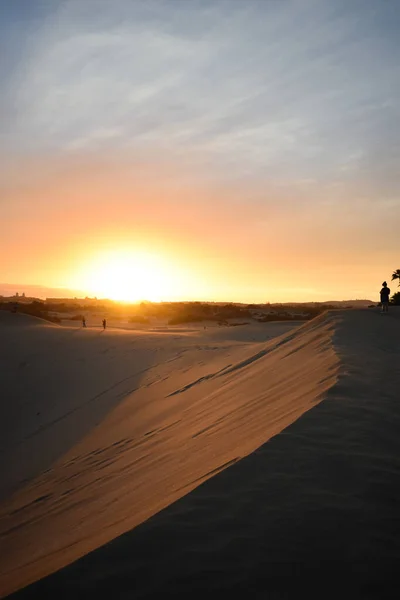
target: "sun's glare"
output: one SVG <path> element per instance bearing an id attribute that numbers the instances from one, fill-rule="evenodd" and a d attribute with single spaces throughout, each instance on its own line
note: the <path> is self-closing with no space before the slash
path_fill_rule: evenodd
<path id="1" fill-rule="evenodd" d="M 160 257 L 142 252 L 133 252 L 121 250 L 100 255 L 89 263 L 79 277 L 81 289 L 85 289 L 91 295 L 101 298 L 108 298 L 114 300 L 128 302 L 135 302 L 143 300 L 158 301 L 176 295 L 177 280 L 172 267 L 166 264 Z"/>

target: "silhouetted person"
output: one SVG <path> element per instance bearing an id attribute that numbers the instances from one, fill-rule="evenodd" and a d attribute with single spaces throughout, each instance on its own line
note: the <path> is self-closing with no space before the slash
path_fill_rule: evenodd
<path id="1" fill-rule="evenodd" d="M 103 319 L 102 323 L 103 327 L 103 330 L 107 329 L 106 328 L 106 323 L 107 325 L 106 320 L 107 319 Z"/>
<path id="2" fill-rule="evenodd" d="M 380 293 L 382 312 L 388 312 L 390 290 L 387 285 L 387 283 L 385 280 L 382 284 L 382 288 L 380 292 Z"/>
<path id="3" fill-rule="evenodd" d="M 82 324 L 83 328 L 86 328 L 86 320 L 84 316 L 82 319 Z"/>

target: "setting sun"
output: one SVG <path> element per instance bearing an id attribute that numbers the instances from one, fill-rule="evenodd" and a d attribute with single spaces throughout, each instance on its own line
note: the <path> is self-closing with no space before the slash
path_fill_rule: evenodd
<path id="1" fill-rule="evenodd" d="M 171 267 L 165 264 L 161 258 L 144 252 L 118 250 L 102 254 L 90 262 L 78 276 L 77 285 L 91 295 L 120 301 L 133 302 L 142 300 L 159 301 L 172 295 L 177 283 L 177 279 Z"/>

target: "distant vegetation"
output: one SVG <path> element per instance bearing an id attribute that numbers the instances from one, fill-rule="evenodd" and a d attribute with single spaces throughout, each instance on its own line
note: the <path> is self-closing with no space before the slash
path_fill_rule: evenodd
<path id="1" fill-rule="evenodd" d="M 54 323 L 61 323 L 61 319 L 56 315 L 51 314 L 48 309 L 45 303 L 38 300 L 35 300 L 29 303 L 21 303 L 21 304 L 14 302 L 0 302 L 0 310 L 4 310 L 12 312 L 17 312 L 41 318 Z"/>
<path id="2" fill-rule="evenodd" d="M 126 320 L 130 323 L 134 323 L 146 325 L 158 320 L 166 321 L 170 325 L 205 322 L 212 322 L 222 325 L 236 325 L 251 322 L 260 322 L 302 320 L 311 319 L 325 310 L 335 306 L 323 304 L 248 304 L 193 302 L 167 302 L 161 303 L 143 302 L 139 304 L 131 305 L 108 301 L 87 299 L 61 300 L 49 299 L 45 301 L 19 297 L 12 300 L 5 298 L 0 298 L 0 309 L 28 314 L 42 318 L 52 322 L 59 323 L 63 320 L 69 320 L 80 321 L 84 317 L 103 315 L 109 319 L 120 320 Z M 240 321 L 235 323 L 231 321 Z"/>
<path id="3" fill-rule="evenodd" d="M 390 303 L 391 301 L 391 304 L 400 306 L 400 292 L 396 292 L 391 298 Z"/>
<path id="4" fill-rule="evenodd" d="M 400 292 L 395 292 L 397 293 L 394 293 L 390 300 L 390 303 L 394 305 L 400 305 Z M 397 269 L 393 272 L 392 277 L 392 281 L 398 280 L 398 284 L 400 287 L 400 269 Z"/>
<path id="5" fill-rule="evenodd" d="M 0 298 L 0 309 L 20 312 L 36 316 L 52 322 L 59 323 L 64 320 L 80 321 L 84 317 L 106 318 L 118 321 L 123 320 L 133 324 L 144 325 L 156 324 L 160 321 L 166 322 L 170 325 L 207 322 L 214 323 L 223 326 L 230 326 L 254 322 L 262 323 L 276 321 L 309 320 L 329 309 L 342 308 L 350 308 L 354 306 L 367 306 L 371 302 L 359 300 L 355 301 L 325 303 L 257 304 L 191 302 L 164 302 L 160 303 L 144 302 L 137 304 L 126 304 L 105 300 L 100 300 L 88 298 L 82 299 L 48 299 L 44 301 L 37 299 L 18 296 L 11 298 Z M 392 297 L 393 303 L 399 303 L 398 294 Z"/>
<path id="6" fill-rule="evenodd" d="M 397 280 L 395 279 L 399 280 L 398 284 L 400 287 L 400 269 L 397 269 L 393 272 L 392 277 L 392 281 Z"/>
<path id="7" fill-rule="evenodd" d="M 146 317 L 142 315 L 136 315 L 132 316 L 128 319 L 129 323 L 134 323 L 147 324 L 149 323 L 149 319 Z"/>
<path id="8" fill-rule="evenodd" d="M 218 305 L 199 303 L 190 303 L 184 304 L 178 303 L 172 307 L 174 314 L 167 322 L 171 325 L 193 322 L 200 322 L 207 321 L 216 322 L 221 325 L 228 324 L 229 320 L 237 319 L 249 321 L 255 321 L 262 322 L 280 320 L 293 320 L 311 318 L 311 311 L 306 314 L 297 309 L 294 314 L 288 309 L 283 310 L 279 307 L 260 307 L 253 305 L 238 305 L 232 304 Z"/>

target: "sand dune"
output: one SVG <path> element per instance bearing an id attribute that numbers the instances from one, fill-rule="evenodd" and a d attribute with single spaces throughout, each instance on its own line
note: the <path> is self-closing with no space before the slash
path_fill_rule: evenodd
<path id="1" fill-rule="evenodd" d="M 19 348 L 10 353 L 7 386 L 16 408 L 2 408 L 9 433 L 2 457 L 19 456 L 19 478 L 7 477 L 0 511 L 1 555 L 1 593 L 5 595 L 86 556 L 66 568 L 19 592 L 20 597 L 85 597 L 101 590 L 116 598 L 155 597 L 170 593 L 180 597 L 201 590 L 225 595 L 241 588 L 254 597 L 285 597 L 318 590 L 321 577 L 329 578 L 322 596 L 327 597 L 347 581 L 348 597 L 376 597 L 391 584 L 400 556 L 398 494 L 399 487 L 400 409 L 398 405 L 400 337 L 399 313 L 392 311 L 387 317 L 363 310 L 330 312 L 292 331 L 283 330 L 281 335 L 267 342 L 252 342 L 243 328 L 243 340 L 213 339 L 213 332 L 203 331 L 157 333 L 107 332 L 103 334 L 44 326 L 18 325 L 32 370 L 14 364 L 24 356 Z M 47 369 L 48 381 L 35 375 L 45 360 L 50 361 Z M 7 324 L 9 341 L 18 338 L 17 329 Z M 40 457 L 29 462 L 31 452 Z M 35 422 L 38 405 L 40 424 Z"/>

